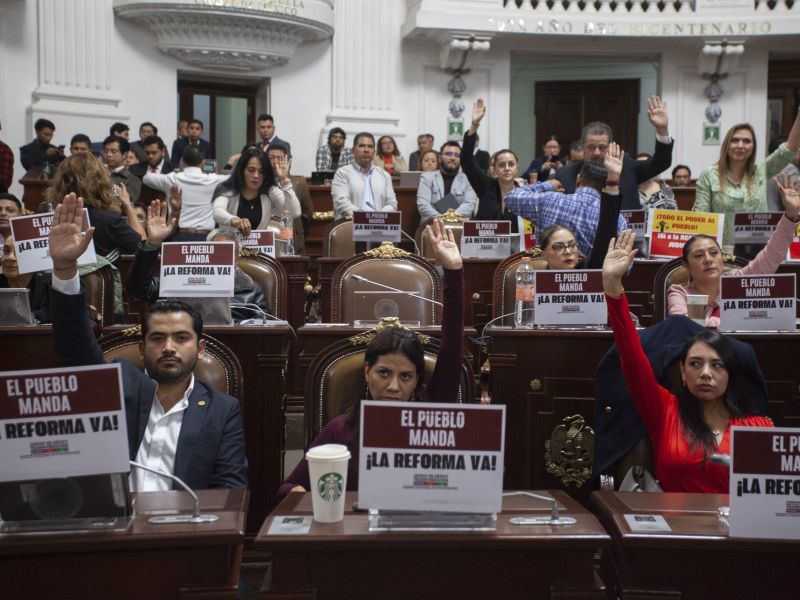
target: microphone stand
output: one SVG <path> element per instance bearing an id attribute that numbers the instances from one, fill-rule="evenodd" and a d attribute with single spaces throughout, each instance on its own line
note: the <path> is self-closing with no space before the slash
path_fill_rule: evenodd
<path id="1" fill-rule="evenodd" d="M 427 298 L 415 292 L 406 291 L 373 281 L 364 277 L 352 273 L 349 277 L 353 280 L 360 282 L 367 283 L 392 291 L 404 294 L 430 303 L 442 307 L 444 306 L 441 302 Z"/>
<path id="2" fill-rule="evenodd" d="M 158 470 L 141 464 L 134 461 L 129 461 L 131 466 L 162 476 L 176 482 L 188 492 L 193 499 L 193 508 L 192 515 L 164 515 L 149 517 L 148 522 L 152 524 L 198 523 L 214 522 L 219 519 L 219 515 L 209 514 L 201 514 L 199 500 L 198 496 L 188 485 L 175 475 Z"/>
<path id="3" fill-rule="evenodd" d="M 526 491 L 516 491 L 512 492 L 504 492 L 502 497 L 523 496 L 545 501 L 551 503 L 551 511 L 549 517 L 535 516 L 525 516 L 513 517 L 509 519 L 510 523 L 514 525 L 571 525 L 576 523 L 576 519 L 572 517 L 559 515 L 557 500 L 551 496 L 546 496 Z"/>

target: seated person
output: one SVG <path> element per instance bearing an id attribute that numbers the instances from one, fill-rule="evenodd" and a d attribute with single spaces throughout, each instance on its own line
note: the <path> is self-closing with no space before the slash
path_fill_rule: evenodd
<path id="1" fill-rule="evenodd" d="M 8 193 L 0 193 L 0 238 L 4 238 L 11 235 L 10 219 L 24 214 L 21 201 L 15 195 Z"/>
<path id="2" fill-rule="evenodd" d="M 362 398 L 382 400 L 457 403 L 463 356 L 463 273 L 460 252 L 451 232 L 437 219 L 426 227 L 436 258 L 444 269 L 444 301 L 441 346 L 434 371 L 427 384 L 423 384 L 424 370 L 424 353 L 422 345 L 414 332 L 397 328 L 387 328 L 380 332 L 366 348 L 364 368 L 365 388 L 348 411 L 332 419 L 312 441 L 310 447 L 331 443 L 346 444 L 352 456 L 348 466 L 347 490 L 358 490 L 358 471 L 360 402 Z M 307 461 L 304 457 L 279 489 L 278 498 L 282 498 L 291 491 L 305 491 L 309 489 L 309 474 Z"/>
<path id="3" fill-rule="evenodd" d="M 632 397 L 652 442 L 656 475 L 665 492 L 728 493 L 730 468 L 710 463 L 709 456 L 714 453 L 730 454 L 730 426 L 772 427 L 772 421 L 768 417 L 759 416 L 743 382 L 742 370 L 730 340 L 717 333 L 704 330 L 687 341 L 680 359 L 680 370 L 683 387 L 675 394 L 658 384 L 631 319 L 621 280 L 637 252 L 634 248 L 635 234 L 628 229 L 617 240 L 611 239 L 603 267 L 603 281 L 610 321 L 619 353 L 622 370 Z"/>
<path id="4" fill-rule="evenodd" d="M 460 160 L 461 148 L 457 142 L 451 141 L 443 143 L 439 154 L 441 161 L 439 169 L 434 172 L 425 172 L 420 177 L 417 193 L 417 205 L 421 220 L 424 223 L 452 209 L 460 216 L 471 218 L 474 212 L 477 202 L 477 197 L 470 184 L 466 175 L 460 168 Z M 428 156 L 428 152 L 423 157 Z"/>
<path id="5" fill-rule="evenodd" d="M 388 135 L 380 137 L 378 141 L 375 155 L 372 163 L 383 168 L 392 176 L 398 176 L 400 173 L 408 170 L 407 165 L 399 150 L 393 137 Z"/>
<path id="6" fill-rule="evenodd" d="M 680 164 L 672 169 L 672 185 L 675 187 L 686 187 L 691 185 L 691 169 L 686 165 Z"/>
<path id="7" fill-rule="evenodd" d="M 713 237 L 698 235 L 689 239 L 683 246 L 683 260 L 690 277 L 688 284 L 672 284 L 668 291 L 668 315 L 688 315 L 687 294 L 699 294 L 708 295 L 708 307 L 705 326 L 716 330 L 719 326 L 719 311 L 718 298 L 720 291 L 720 279 L 723 274 L 723 260 L 721 247 Z M 729 275 L 750 275 L 775 273 L 785 258 L 788 248 L 792 241 L 800 218 L 800 194 L 791 186 L 787 177 L 777 179 L 779 192 L 785 211 L 768 243 L 751 262 L 741 269 L 730 270 Z"/>
<path id="8" fill-rule="evenodd" d="M 544 181 L 555 177 L 555 170 L 564 165 L 560 159 L 561 145 L 556 135 L 548 135 L 542 147 L 543 154 L 533 159 L 527 169 L 521 176 L 527 182 L 534 183 L 538 181 Z"/>
<path id="9" fill-rule="evenodd" d="M 39 323 L 50 323 L 49 299 L 50 273 L 40 272 L 20 274 L 17 261 L 13 238 L 9 235 L 4 240 L 2 254 L 0 258 L 0 265 L 2 269 L 0 276 L 0 288 L 27 288 L 29 292 L 29 300 L 32 314 Z"/>
<path id="10" fill-rule="evenodd" d="M 205 342 L 202 338 L 202 319 L 186 304 L 175 300 L 156 303 L 143 317 L 141 350 L 146 373 L 126 361 L 120 361 L 129 446 L 129 459 L 174 474 L 193 489 L 246 487 L 248 483 L 243 429 L 237 400 L 196 379 L 192 372 L 198 359 L 205 351 Z M 64 365 L 102 364 L 105 358 L 90 329 L 83 296 L 77 274 L 77 259 L 86 249 L 92 238 L 93 228 L 81 235 L 83 201 L 70 193 L 56 209 L 49 237 L 49 246 L 54 266 L 51 299 L 55 350 Z M 174 487 L 170 480 L 135 469 L 130 476 L 132 491 L 165 491 Z"/>
<path id="11" fill-rule="evenodd" d="M 148 208 L 147 225 L 147 239 L 141 243 L 136 252 L 128 273 L 126 289 L 136 297 L 149 303 L 155 303 L 159 297 L 159 277 L 153 275 L 159 256 L 161 245 L 174 231 L 176 226 L 176 217 L 171 218 L 167 223 L 167 203 L 155 199 Z M 262 289 L 252 278 L 239 267 L 234 268 L 234 295 L 231 299 L 231 303 L 254 304 L 270 315 L 269 306 Z M 237 232 L 231 229 L 223 230 L 217 229 L 208 234 L 208 241 L 234 241 L 236 248 L 236 255 L 239 255 L 240 246 Z M 231 313 L 235 322 L 253 318 L 258 316 L 252 308 L 232 307 Z"/>
<path id="12" fill-rule="evenodd" d="M 440 162 L 439 152 L 435 150 L 430 150 L 423 153 L 419 160 L 420 166 L 420 171 L 425 172 L 435 172 L 439 170 Z"/>
<path id="13" fill-rule="evenodd" d="M 675 200 L 674 194 L 669 186 L 662 180 L 656 177 L 640 182 L 638 187 L 641 208 L 648 209 L 666 209 L 673 210 L 677 209 L 677 204 Z M 636 161 L 643 161 L 652 159 L 651 154 L 642 153 L 636 156 Z"/>

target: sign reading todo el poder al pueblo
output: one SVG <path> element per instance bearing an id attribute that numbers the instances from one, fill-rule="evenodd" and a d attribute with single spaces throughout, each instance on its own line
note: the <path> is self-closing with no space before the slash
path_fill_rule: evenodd
<path id="1" fill-rule="evenodd" d="M 128 447 L 120 368 L 117 364 L 70 368 L 7 372 L 0 373 L 0 481 L 24 481 L 36 479 L 128 472 Z"/>
<path id="2" fill-rule="evenodd" d="M 235 247 L 233 242 L 225 241 L 223 242 L 172 242 L 163 244 L 161 252 L 161 266 L 160 295 L 164 297 L 232 297 L 234 290 Z"/>

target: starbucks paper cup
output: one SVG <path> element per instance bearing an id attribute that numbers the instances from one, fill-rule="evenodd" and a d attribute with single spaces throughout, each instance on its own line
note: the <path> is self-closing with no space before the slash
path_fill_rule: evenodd
<path id="1" fill-rule="evenodd" d="M 309 449 L 305 456 L 308 461 L 314 520 L 319 522 L 330 523 L 343 521 L 348 463 L 351 456 L 350 452 L 345 445 L 335 444 L 326 444 Z"/>

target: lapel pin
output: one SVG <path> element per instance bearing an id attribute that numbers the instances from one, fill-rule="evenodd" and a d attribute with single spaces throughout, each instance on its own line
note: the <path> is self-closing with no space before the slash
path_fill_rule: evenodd
<path id="1" fill-rule="evenodd" d="M 198 406 L 205 406 L 206 402 L 205 400 L 201 400 L 198 402 Z"/>

